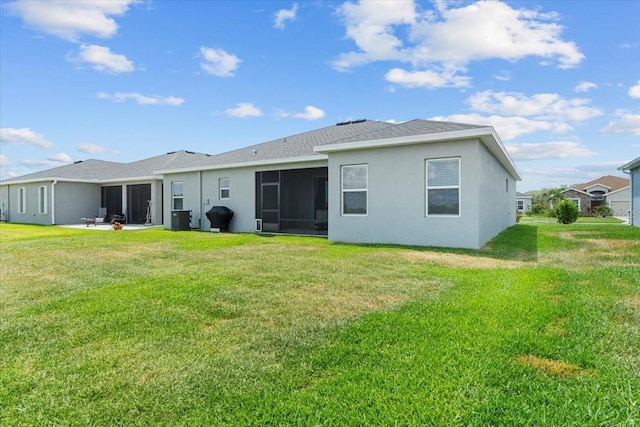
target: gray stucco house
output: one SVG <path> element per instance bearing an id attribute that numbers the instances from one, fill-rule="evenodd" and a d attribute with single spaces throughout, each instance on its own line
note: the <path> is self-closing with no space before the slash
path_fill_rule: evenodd
<path id="1" fill-rule="evenodd" d="M 226 206 L 235 212 L 229 231 L 313 234 L 328 234 L 329 240 L 359 243 L 385 243 L 428 246 L 479 248 L 496 235 L 515 223 L 516 199 L 515 183 L 521 178 L 494 129 L 490 127 L 437 121 L 415 120 L 398 124 L 359 119 L 212 156 L 182 151 L 128 164 L 88 161 L 0 182 L 0 202 L 5 203 L 10 222 L 33 222 L 34 216 L 49 224 L 78 223 L 80 218 L 106 206 L 110 212 L 120 204 L 132 223 L 138 205 L 151 201 L 153 223 L 172 229 L 172 212 L 189 211 L 191 228 L 209 230 L 210 224 L 205 214 L 212 206 Z M 55 206 L 55 216 L 37 213 L 43 204 L 50 204 L 52 196 L 44 201 L 38 196 L 42 192 L 66 199 L 65 208 Z M 138 196 L 131 195 L 136 185 L 145 185 Z M 120 187 L 121 199 L 116 198 L 117 191 L 104 188 Z"/>
<path id="2" fill-rule="evenodd" d="M 630 200 L 631 204 L 630 205 L 629 224 L 640 227 L 640 157 L 635 159 L 619 168 L 626 173 L 630 174 L 630 189 L 631 195 Z"/>
<path id="3" fill-rule="evenodd" d="M 517 191 L 516 196 L 516 210 L 521 213 L 525 213 L 531 210 L 533 197 L 523 193 Z"/>

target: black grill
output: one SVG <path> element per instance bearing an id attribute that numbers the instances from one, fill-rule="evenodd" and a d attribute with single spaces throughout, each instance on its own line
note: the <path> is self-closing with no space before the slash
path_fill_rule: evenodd
<path id="1" fill-rule="evenodd" d="M 229 231 L 229 225 L 234 215 L 233 211 L 225 206 L 215 206 L 205 213 L 211 224 L 211 228 L 220 229 L 220 231 Z"/>

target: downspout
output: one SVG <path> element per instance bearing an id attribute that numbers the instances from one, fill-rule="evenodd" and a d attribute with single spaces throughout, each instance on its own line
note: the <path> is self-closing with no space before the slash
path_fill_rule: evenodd
<path id="1" fill-rule="evenodd" d="M 51 191 L 51 221 L 52 225 L 55 225 L 55 205 L 56 207 L 55 200 L 55 185 L 56 185 L 58 181 L 54 180 L 53 182 L 52 180 Z"/>
<path id="2" fill-rule="evenodd" d="M 199 197 L 200 213 L 199 218 L 198 229 L 202 230 L 203 225 L 203 214 L 204 210 L 203 201 L 203 188 L 202 175 L 202 171 L 199 171 Z"/>

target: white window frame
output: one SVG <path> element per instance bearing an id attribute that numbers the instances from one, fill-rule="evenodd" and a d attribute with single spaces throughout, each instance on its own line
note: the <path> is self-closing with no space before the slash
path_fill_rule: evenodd
<path id="1" fill-rule="evenodd" d="M 184 185 L 183 181 L 172 181 L 171 184 L 171 195 L 172 205 L 171 205 L 173 210 L 184 210 Z M 182 189 L 178 195 L 175 187 L 179 184 Z M 180 200 L 182 206 L 178 208 L 176 206 L 176 200 Z"/>
<path id="2" fill-rule="evenodd" d="M 425 160 L 425 184 L 426 188 L 425 195 L 425 215 L 428 217 L 460 217 L 462 213 L 461 186 L 461 157 L 448 157 L 446 158 L 433 158 Z M 457 161 L 458 171 L 458 185 L 445 185 L 429 186 L 429 166 L 430 162 L 435 162 L 450 161 L 453 160 Z M 446 190 L 448 189 L 458 189 L 458 211 L 456 214 L 436 213 L 429 213 L 429 190 Z"/>
<path id="3" fill-rule="evenodd" d="M 26 187 L 22 187 L 18 188 L 18 213 L 23 214 L 27 213 L 26 212 Z"/>
<path id="4" fill-rule="evenodd" d="M 520 211 L 524 211 L 524 204 L 525 206 L 524 200 L 517 200 L 516 202 L 517 210 Z"/>
<path id="5" fill-rule="evenodd" d="M 579 211 L 581 211 L 581 199 L 579 198 L 569 198 L 568 200 L 572 201 L 575 204 Z"/>
<path id="6" fill-rule="evenodd" d="M 222 200 L 226 200 L 230 199 L 230 179 L 228 178 L 220 178 L 219 181 L 219 199 Z M 226 190 L 226 194 L 225 196 L 225 192 Z"/>
<path id="7" fill-rule="evenodd" d="M 352 164 L 348 165 L 341 165 L 341 216 L 368 216 L 368 200 L 369 202 L 368 193 L 368 164 Z M 365 177 L 366 175 L 365 186 L 362 188 L 345 188 L 345 183 L 344 174 L 346 169 L 351 168 L 360 168 L 360 167 L 365 169 Z M 365 196 L 365 200 L 364 213 L 345 213 L 345 209 L 344 198 L 346 193 L 361 193 L 364 192 Z"/>
<path id="8" fill-rule="evenodd" d="M 41 214 L 47 214 L 48 212 L 47 187 L 45 186 L 40 186 L 38 190 L 38 213 Z"/>

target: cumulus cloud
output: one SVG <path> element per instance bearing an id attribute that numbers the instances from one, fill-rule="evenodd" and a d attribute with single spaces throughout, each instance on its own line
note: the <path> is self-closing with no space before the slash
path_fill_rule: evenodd
<path id="1" fill-rule="evenodd" d="M 466 76 L 461 76 L 456 74 L 456 70 L 450 70 L 438 71 L 434 70 L 416 71 L 406 71 L 399 68 L 394 68 L 385 74 L 385 79 L 391 83 L 410 88 L 423 87 L 421 88 L 433 89 L 445 87 L 469 87 L 471 79 Z"/>
<path id="2" fill-rule="evenodd" d="M 437 120 L 490 126 L 494 127 L 500 138 L 506 141 L 514 139 L 520 136 L 529 134 L 540 131 L 549 131 L 555 133 L 564 133 L 573 129 L 565 123 L 549 121 L 529 119 L 525 117 L 507 117 L 495 115 L 487 116 L 483 116 L 479 114 L 455 114 L 457 115 L 431 117 L 431 120 Z"/>
<path id="3" fill-rule="evenodd" d="M 31 169 L 41 169 L 61 166 L 63 165 L 72 163 L 73 161 L 71 157 L 65 153 L 59 153 L 49 157 L 45 160 L 27 160 L 20 162 L 20 165 L 24 166 Z"/>
<path id="4" fill-rule="evenodd" d="M 43 135 L 35 132 L 28 128 L 21 128 L 17 129 L 13 128 L 2 128 L 0 131 L 0 142 L 10 144 L 25 144 L 32 145 L 43 148 L 51 148 L 54 144 L 46 139 Z"/>
<path id="5" fill-rule="evenodd" d="M 610 123 L 599 131 L 603 134 L 628 134 L 640 136 L 640 114 L 636 114 L 623 110 L 616 111 L 616 119 L 609 122 Z"/>
<path id="6" fill-rule="evenodd" d="M 116 93 L 112 95 L 107 93 L 102 92 L 97 95 L 102 99 L 112 100 L 114 102 L 124 102 L 128 100 L 132 100 L 141 105 L 160 105 L 179 106 L 185 102 L 183 98 L 171 96 L 165 97 L 156 95 L 150 96 L 146 96 L 136 92 L 122 93 Z"/>
<path id="7" fill-rule="evenodd" d="M 117 33 L 118 26 L 113 17 L 124 15 L 132 4 L 138 3 L 140 0 L 114 0 L 104 1 L 86 0 L 64 1 L 41 1 L 19 0 L 3 5 L 9 13 L 19 16 L 27 26 L 42 32 L 47 33 L 68 41 L 76 41 L 83 35 L 87 35 L 102 38 L 111 38 Z"/>
<path id="8" fill-rule="evenodd" d="M 496 92 L 490 90 L 475 93 L 468 98 L 468 102 L 473 110 L 481 112 L 503 114 L 530 116 L 560 120 L 583 121 L 602 115 L 602 111 L 596 108 L 588 106 L 590 100 L 582 98 L 564 99 L 560 95 L 551 93 L 543 93 L 530 96 L 515 92 Z"/>
<path id="9" fill-rule="evenodd" d="M 559 159 L 583 157 L 590 157 L 598 154 L 576 142 L 568 141 L 554 141 L 556 142 L 508 144 L 505 147 L 514 160 L 528 160 Z"/>
<path id="10" fill-rule="evenodd" d="M 95 144 L 91 143 L 81 143 L 77 145 L 77 150 L 81 152 L 91 154 L 95 154 L 104 153 L 106 150 L 106 148 L 100 145 Z"/>
<path id="11" fill-rule="evenodd" d="M 135 70 L 134 64 L 124 55 L 114 53 L 107 47 L 95 45 L 90 45 L 82 44 L 80 48 L 78 55 L 74 56 L 68 55 L 67 60 L 74 62 L 80 62 L 90 64 L 92 68 L 99 71 L 110 72 L 115 74 L 131 72 Z"/>
<path id="12" fill-rule="evenodd" d="M 578 83 L 574 89 L 577 92 L 586 92 L 592 89 L 594 89 L 598 87 L 595 83 L 587 81 L 582 81 Z"/>
<path id="13" fill-rule="evenodd" d="M 5 155 L 0 154 L 0 166 L 5 167 L 10 165 L 10 163 L 8 159 Z"/>
<path id="14" fill-rule="evenodd" d="M 276 12 L 274 18 L 274 27 L 280 29 L 284 29 L 286 21 L 292 21 L 296 19 L 296 15 L 298 7 L 297 3 L 293 3 L 292 9 L 282 9 Z"/>
<path id="15" fill-rule="evenodd" d="M 346 2 L 337 10 L 346 29 L 346 37 L 353 40 L 359 50 L 340 54 L 332 63 L 335 70 L 346 71 L 358 66 L 376 61 L 403 61 L 411 64 L 411 71 L 405 70 L 406 74 L 443 69 L 465 70 L 466 65 L 473 61 L 489 59 L 500 59 L 513 62 L 530 56 L 539 57 L 545 63 L 555 61 L 560 68 L 576 67 L 584 58 L 576 44 L 562 40 L 563 27 L 557 23 L 559 16 L 554 13 L 543 13 L 536 9 L 514 9 L 507 4 L 495 1 L 480 1 L 461 7 L 455 7 L 459 2 L 435 2 L 435 10 L 417 14 L 415 1 L 362 1 L 358 3 Z M 409 83 L 409 87 L 417 87 L 412 79 L 398 79 L 397 84 Z M 443 84 L 450 86 L 450 82 L 444 79 Z M 419 86 L 431 87 L 433 84 Z"/>
<path id="16" fill-rule="evenodd" d="M 303 119 L 308 120 L 316 120 L 321 118 L 325 116 L 325 112 L 321 109 L 314 106 L 306 106 L 303 112 L 296 113 L 292 113 L 281 111 L 280 110 L 277 114 L 278 117 L 285 118 L 290 117 Z"/>
<path id="17" fill-rule="evenodd" d="M 222 49 L 217 48 L 201 47 L 200 50 L 200 57 L 204 60 L 201 63 L 201 68 L 209 74 L 220 77 L 232 77 L 237 69 L 241 60 L 235 55 L 228 53 Z"/>
<path id="18" fill-rule="evenodd" d="M 630 87 L 629 92 L 628 90 L 628 95 L 632 98 L 636 99 L 640 99 L 640 80 L 639 80 L 636 85 Z"/>
<path id="19" fill-rule="evenodd" d="M 235 108 L 230 108 L 225 110 L 226 114 L 232 117 L 244 118 L 251 117 L 258 117 L 263 115 L 262 111 L 257 107 L 249 103 L 238 103 Z"/>

